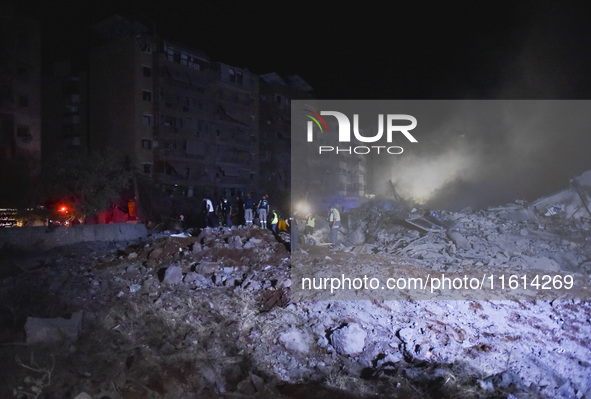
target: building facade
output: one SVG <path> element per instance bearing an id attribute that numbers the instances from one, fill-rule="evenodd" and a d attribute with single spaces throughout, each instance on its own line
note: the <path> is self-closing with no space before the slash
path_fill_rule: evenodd
<path id="1" fill-rule="evenodd" d="M 7 6 L 0 6 L 0 159 L 7 160 L 18 158 L 33 159 L 39 159 L 41 154 L 41 37 L 38 23 L 32 19 L 13 13 Z"/>
<path id="2" fill-rule="evenodd" d="M 213 62 L 202 52 L 159 38 L 140 25 L 118 17 L 114 17 L 94 27 L 108 40 L 91 50 L 89 78 L 90 96 L 90 148 L 114 147 L 123 151 L 136 171 L 153 180 L 154 184 L 171 196 L 189 197 L 200 196 L 232 196 L 258 185 L 258 76 L 243 68 L 238 68 L 219 62 Z"/>
<path id="3" fill-rule="evenodd" d="M 13 215 L 16 207 L 30 206 L 35 188 L 35 179 L 40 170 L 41 144 L 41 36 L 38 23 L 32 19 L 16 14 L 7 4 L 0 4 L 0 196 L 1 220 L 7 213 Z M 10 223 L 0 221 L 0 225 L 14 225 L 14 218 L 10 215 Z"/>
<path id="4" fill-rule="evenodd" d="M 52 64 L 44 78 L 42 93 L 42 159 L 48 159 L 55 153 L 61 153 L 65 151 L 76 151 L 86 154 L 88 150 L 88 112 L 87 73 L 82 69 L 77 68 L 72 60 L 63 60 Z"/>

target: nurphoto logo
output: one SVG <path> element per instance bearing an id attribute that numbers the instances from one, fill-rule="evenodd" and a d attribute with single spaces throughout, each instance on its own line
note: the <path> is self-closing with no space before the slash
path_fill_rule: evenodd
<path id="1" fill-rule="evenodd" d="M 353 121 L 352 126 L 349 118 L 344 113 L 336 111 L 322 111 L 318 113 L 305 108 L 305 116 L 310 119 L 307 123 L 307 142 L 314 142 L 315 130 L 323 134 L 329 134 L 328 126 L 323 116 L 330 116 L 335 118 L 338 125 L 338 143 L 345 143 L 357 142 L 364 143 L 376 143 L 383 142 L 384 132 L 386 145 L 333 146 L 329 145 L 319 145 L 317 153 L 356 154 L 361 155 L 373 153 L 377 154 L 384 153 L 395 155 L 402 154 L 404 149 L 400 146 L 392 145 L 395 136 L 402 134 L 411 144 L 419 141 L 409 132 L 417 126 L 417 119 L 413 116 L 405 114 L 377 114 L 377 132 L 373 135 L 359 128 L 359 114 L 353 114 Z"/>

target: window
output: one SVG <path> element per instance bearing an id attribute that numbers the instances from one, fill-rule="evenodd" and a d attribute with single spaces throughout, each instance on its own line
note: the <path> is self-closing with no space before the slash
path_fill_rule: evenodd
<path id="1" fill-rule="evenodd" d="M 142 117 L 142 122 L 144 126 L 150 126 L 151 124 L 151 119 L 152 119 L 151 115 L 144 114 Z"/>
<path id="2" fill-rule="evenodd" d="M 176 172 L 172 166 L 168 163 L 166 163 L 166 169 L 165 171 L 166 175 L 173 176 L 171 175 L 176 175 Z"/>
<path id="3" fill-rule="evenodd" d="M 163 115 L 162 118 L 163 125 L 167 126 L 176 127 L 176 118 L 167 115 Z"/>
<path id="4" fill-rule="evenodd" d="M 144 163 L 143 166 L 143 170 L 145 174 L 151 174 L 152 170 L 152 164 L 148 163 Z"/>
<path id="5" fill-rule="evenodd" d="M 170 47 L 169 46 L 166 50 L 166 59 L 173 62 L 181 64 L 181 53 L 178 51 L 177 51 Z"/>
<path id="6" fill-rule="evenodd" d="M 19 106 L 24 108 L 28 107 L 28 97 L 26 96 L 19 96 Z"/>
<path id="7" fill-rule="evenodd" d="M 142 139 L 142 148 L 145 149 L 151 149 L 152 147 L 152 141 L 148 139 Z"/>
<path id="8" fill-rule="evenodd" d="M 142 93 L 143 100 L 146 101 L 151 102 L 152 98 L 152 93 L 149 91 L 144 90 Z"/>
<path id="9" fill-rule="evenodd" d="M 62 133 L 64 137 L 71 137 L 74 135 L 74 131 L 72 126 L 64 126 L 62 129 Z"/>
<path id="10" fill-rule="evenodd" d="M 143 66 L 142 70 L 143 72 L 143 76 L 146 77 L 151 77 L 152 75 L 152 71 L 151 67 L 147 66 Z"/>
<path id="11" fill-rule="evenodd" d="M 231 68 L 228 70 L 229 76 L 229 81 L 233 83 L 237 83 L 241 85 L 242 85 L 243 81 L 243 72 L 239 70 L 233 69 L 235 68 Z"/>
<path id="12" fill-rule="evenodd" d="M 204 69 L 200 62 L 200 61 L 197 57 L 191 56 L 189 56 L 188 59 L 188 66 L 193 69 L 199 71 Z"/>

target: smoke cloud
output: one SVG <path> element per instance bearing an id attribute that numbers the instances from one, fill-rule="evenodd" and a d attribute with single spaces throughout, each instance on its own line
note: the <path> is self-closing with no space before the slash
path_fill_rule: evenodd
<path id="1" fill-rule="evenodd" d="M 591 168 L 587 149 L 591 147 L 591 136 L 588 131 L 591 102 L 587 101 L 474 101 L 444 102 L 447 114 L 442 123 L 436 123 L 425 117 L 426 125 L 417 135 L 421 138 L 415 147 L 411 147 L 401 156 L 391 161 L 387 167 L 376 167 L 378 187 L 385 180 L 391 180 L 398 195 L 418 205 L 455 210 L 468 206 L 477 208 L 509 202 L 519 199 L 530 201 L 558 190 L 567 188 L 571 178 Z M 421 111 L 428 113 L 433 104 L 429 104 L 428 109 Z"/>

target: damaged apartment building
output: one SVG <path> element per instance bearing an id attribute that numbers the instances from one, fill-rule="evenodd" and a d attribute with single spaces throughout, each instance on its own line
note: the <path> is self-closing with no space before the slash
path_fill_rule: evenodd
<path id="1" fill-rule="evenodd" d="M 137 170 L 152 178 L 153 182 L 169 194 L 190 197 L 199 193 L 207 195 L 229 195 L 255 185 L 258 172 L 258 77 L 247 70 L 212 61 L 207 55 L 179 44 L 160 39 L 141 25 L 115 16 L 92 27 L 108 40 L 92 49 L 90 55 L 90 121 L 89 137 L 94 146 L 123 148 Z"/>
<path id="2" fill-rule="evenodd" d="M 212 60 L 207 54 L 183 44 L 163 39 L 140 23 L 115 15 L 92 26 L 93 43 L 88 53 L 88 71 L 83 73 L 71 71 L 77 78 L 80 99 L 88 98 L 88 105 L 80 107 L 80 138 L 76 141 L 83 150 L 91 151 L 112 147 L 122 152 L 130 166 L 148 181 L 172 197 L 235 196 L 249 191 L 289 189 L 290 143 L 289 105 L 291 98 L 311 96 L 312 88 L 299 77 L 282 78 L 272 72 L 264 78 L 248 70 Z M 70 146 L 62 126 L 55 123 L 48 131 L 52 137 L 51 144 L 58 147 Z M 61 81 L 70 85 L 73 80 L 62 72 Z"/>
<path id="3" fill-rule="evenodd" d="M 40 88 L 41 74 L 41 36 L 39 26 L 33 19 L 16 15 L 8 8 L 1 7 L 0 12 L 0 149 L 0 160 L 5 161 L 10 160 L 21 159 L 30 161 L 39 159 L 41 150 L 41 92 Z"/>
<path id="4" fill-rule="evenodd" d="M 0 191 L 1 195 L 0 210 L 0 227 L 9 227 L 16 224 L 14 204 L 22 203 L 25 197 L 22 191 L 16 189 L 24 186 L 23 181 L 27 176 L 38 172 L 41 153 L 41 34 L 38 24 L 33 19 L 16 14 L 8 5 L 0 4 Z"/>

